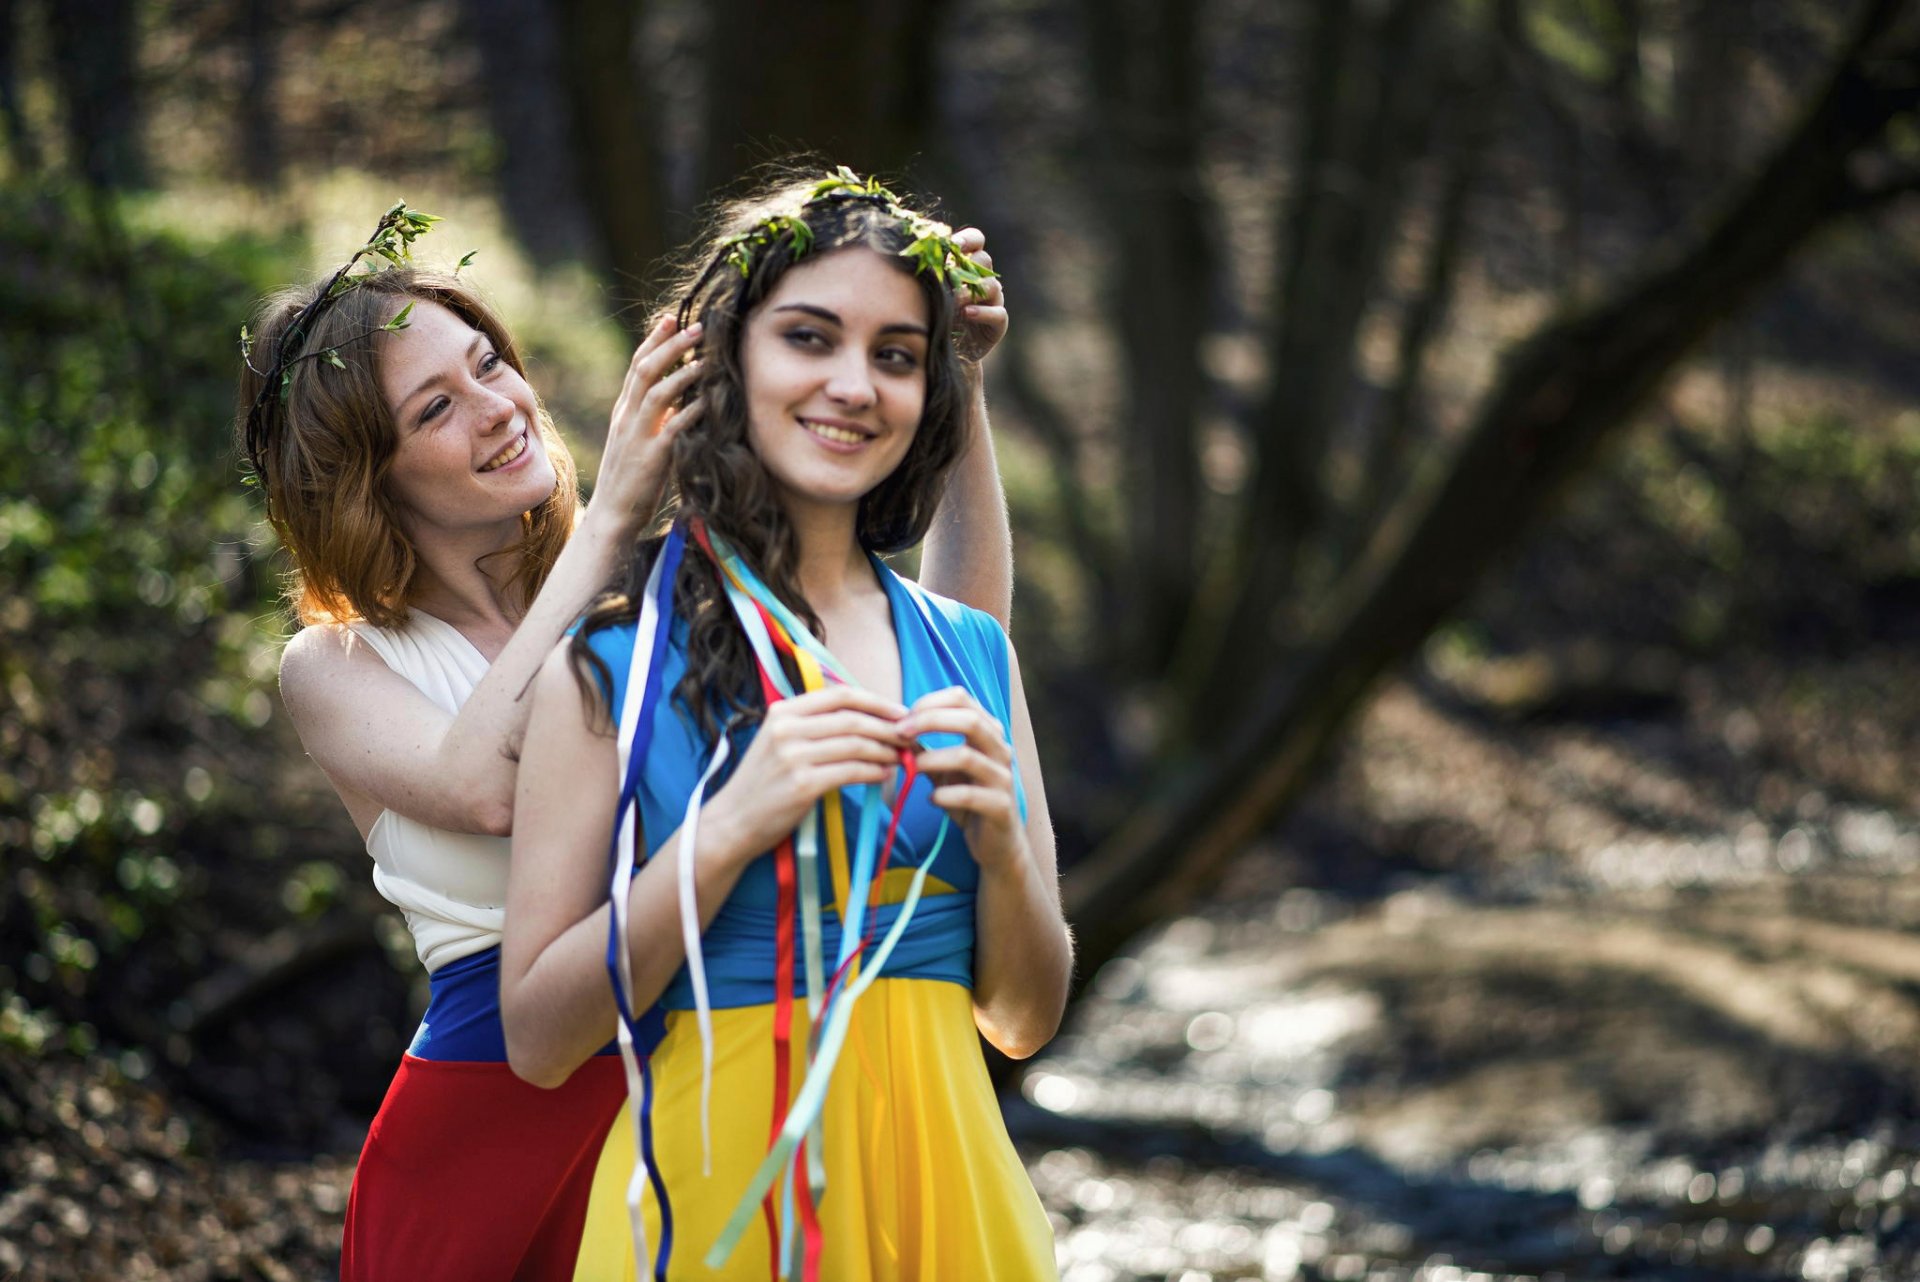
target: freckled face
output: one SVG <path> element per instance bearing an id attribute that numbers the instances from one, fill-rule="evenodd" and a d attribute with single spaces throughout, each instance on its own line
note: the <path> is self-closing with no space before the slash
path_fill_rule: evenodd
<path id="1" fill-rule="evenodd" d="M 406 329 L 382 337 L 378 376 L 400 440 L 389 476 L 396 496 L 412 517 L 425 525 L 452 528 L 511 520 L 537 506 L 551 494 L 557 479 L 539 430 L 536 401 L 530 385 L 496 351 L 490 339 L 440 303 L 416 300 Z"/>
<path id="2" fill-rule="evenodd" d="M 910 275 L 872 249 L 850 246 L 810 259 L 791 269 L 748 319 L 740 342 L 749 413 L 749 441 L 787 504 L 853 505 L 901 463 L 917 432 L 925 403 L 929 321 L 926 299 Z"/>

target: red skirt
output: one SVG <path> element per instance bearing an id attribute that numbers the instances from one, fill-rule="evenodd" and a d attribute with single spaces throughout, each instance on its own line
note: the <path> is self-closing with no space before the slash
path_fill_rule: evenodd
<path id="1" fill-rule="evenodd" d="M 505 1062 L 441 1062 L 406 1055 L 370 1128 L 356 1171 L 346 1215 L 341 1277 L 348 1282 L 569 1282 L 574 1273 L 595 1167 L 611 1125 L 626 1095 L 619 1056 L 589 1058 L 559 1089 L 546 1090 L 519 1080 Z"/>

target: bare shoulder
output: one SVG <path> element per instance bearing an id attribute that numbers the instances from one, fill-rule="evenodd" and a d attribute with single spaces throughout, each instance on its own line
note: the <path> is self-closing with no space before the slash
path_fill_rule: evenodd
<path id="1" fill-rule="evenodd" d="M 557 698 L 563 687 L 573 687 L 573 667 L 570 659 L 568 638 L 563 638 L 552 647 L 542 661 L 532 683 L 532 692 L 537 701 L 550 701 Z"/>
<path id="2" fill-rule="evenodd" d="M 549 651 L 532 685 L 536 708 L 545 711 L 550 719 L 558 717 L 563 709 L 569 710 L 564 722 L 595 726 L 606 719 L 603 701 L 589 698 L 588 689 L 582 684 L 580 669 L 572 652 L 571 638 L 563 638 Z"/>
<path id="3" fill-rule="evenodd" d="M 342 683 L 358 683 L 374 672 L 395 675 L 371 645 L 344 624 L 313 624 L 302 628 L 289 639 L 282 651 L 279 673 L 281 693 L 298 716 L 298 705 L 321 697 Z"/>

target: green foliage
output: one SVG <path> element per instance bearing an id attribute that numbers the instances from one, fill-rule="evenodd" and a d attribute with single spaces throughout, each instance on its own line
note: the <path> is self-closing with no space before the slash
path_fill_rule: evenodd
<path id="1" fill-rule="evenodd" d="M 103 1018 L 124 1036 L 151 1025 L 166 996 L 183 990 L 227 908 L 221 896 L 247 892 L 256 823 L 277 801 L 259 735 L 270 720 L 280 621 L 274 576 L 262 573 L 255 554 L 256 504 L 239 482 L 231 441 L 235 376 L 232 319 L 286 275 L 299 247 L 250 233 L 205 244 L 179 232 L 133 232 L 109 197 L 0 188 L 0 553 L 0 869 L 0 990 L 13 994 L 0 1015 L 0 1043 L 27 1051 L 94 1038 L 86 1019 Z M 324 901 L 323 877 L 311 873 L 300 913 Z"/>
<path id="2" fill-rule="evenodd" d="M 1504 641 L 1558 632 L 1601 633 L 1622 644 L 1649 644 L 1703 656 L 1730 650 L 1801 649 L 1847 651 L 1896 636 L 1920 622 L 1903 614 L 1920 584 L 1920 541 L 1910 514 L 1920 487 L 1920 438 L 1910 414 L 1891 424 L 1817 413 L 1740 428 L 1677 423 L 1636 436 L 1527 551 L 1525 565 L 1512 584 L 1495 590 L 1485 609 Z"/>
<path id="3" fill-rule="evenodd" d="M 810 250 L 813 240 L 812 230 L 804 221 L 794 215 L 774 215 L 762 221 L 746 231 L 727 238 L 720 243 L 720 254 L 744 278 L 750 275 L 755 256 L 784 237 L 791 242 L 791 253 L 797 260 Z"/>
<path id="4" fill-rule="evenodd" d="M 1522 16 L 1528 35 L 1544 57 L 1585 81 L 1602 82 L 1613 72 L 1614 60 L 1620 56 L 1620 45 L 1627 38 L 1612 7 L 1587 0 L 1553 0 L 1528 7 Z"/>

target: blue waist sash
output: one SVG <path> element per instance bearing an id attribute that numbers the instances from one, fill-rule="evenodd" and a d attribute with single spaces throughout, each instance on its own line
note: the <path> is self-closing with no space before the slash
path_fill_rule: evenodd
<path id="1" fill-rule="evenodd" d="M 407 1052 L 416 1058 L 438 1062 L 481 1063 L 504 1063 L 507 1059 L 499 1001 L 500 948 L 496 945 L 442 966 L 430 976 L 430 1002 Z M 643 1022 L 651 1032 L 654 1043 L 664 1028 L 656 1014 Z M 596 1054 L 612 1054 L 618 1049 L 611 1042 Z"/>
<path id="2" fill-rule="evenodd" d="M 775 999 L 773 956 L 776 921 L 775 911 L 730 902 L 703 932 L 701 942 L 712 1007 L 733 1008 L 772 1003 Z M 881 971 L 882 977 L 938 979 L 972 987 L 975 896 L 968 891 L 924 896 L 896 948 Z M 659 1004 L 670 1010 L 693 1010 L 695 1005 L 690 975 L 683 965 L 664 993 Z M 839 954 L 841 923 L 830 908 L 822 913 L 822 951 L 830 961 Z M 873 940 L 882 939 L 897 919 L 902 906 L 896 902 L 870 910 Z M 797 996 L 806 994 L 804 968 L 796 961 L 793 991 Z"/>

